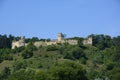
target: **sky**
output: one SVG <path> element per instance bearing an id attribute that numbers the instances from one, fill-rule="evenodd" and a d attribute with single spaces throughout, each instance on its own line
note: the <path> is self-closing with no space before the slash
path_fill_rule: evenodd
<path id="1" fill-rule="evenodd" d="M 0 0 L 0 34 L 7 34 L 7 35 L 11 34 L 15 36 L 24 36 L 29 37 L 48 38 L 53 38 L 53 39 L 57 37 L 57 34 L 61 32 L 67 35 L 66 37 L 76 37 L 74 36 L 81 37 L 86 37 L 91 34 L 103 34 L 112 36 L 116 36 L 120 35 L 120 0 Z"/>

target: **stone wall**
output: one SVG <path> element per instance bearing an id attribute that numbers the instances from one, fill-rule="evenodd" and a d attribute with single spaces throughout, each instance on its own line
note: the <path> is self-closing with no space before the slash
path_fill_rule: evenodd
<path id="1" fill-rule="evenodd" d="M 83 45 L 92 45 L 93 42 L 91 41 L 93 41 L 92 38 L 93 37 L 90 37 L 84 40 L 83 41 Z"/>
<path id="2" fill-rule="evenodd" d="M 64 39 L 64 37 L 62 33 L 59 33 L 58 36 L 58 40 L 54 40 L 50 41 L 46 42 L 48 41 L 43 42 L 45 41 L 38 41 L 33 44 L 37 47 L 44 46 L 53 45 L 57 45 L 59 43 L 64 44 L 62 43 L 67 43 L 71 45 L 77 45 L 78 44 L 78 40 L 73 40 L 75 39 L 71 40 L 72 39 L 68 40 Z M 20 37 L 22 38 L 18 41 L 13 41 L 12 44 L 12 49 L 14 49 L 16 47 L 25 46 L 28 44 L 26 43 L 25 42 L 25 37 Z M 92 37 L 90 37 L 84 40 L 83 41 L 83 45 L 92 45 Z"/>
<path id="3" fill-rule="evenodd" d="M 78 44 L 78 40 L 67 40 L 67 43 L 71 45 L 77 45 Z"/>
<path id="4" fill-rule="evenodd" d="M 33 44 L 37 47 L 43 46 L 47 46 L 47 44 L 43 41 L 38 41 Z"/>
<path id="5" fill-rule="evenodd" d="M 26 45 L 25 41 L 25 37 L 20 37 L 22 38 L 18 41 L 14 40 L 12 42 L 12 49 L 16 48 L 14 47 L 18 47 L 25 46 Z"/>

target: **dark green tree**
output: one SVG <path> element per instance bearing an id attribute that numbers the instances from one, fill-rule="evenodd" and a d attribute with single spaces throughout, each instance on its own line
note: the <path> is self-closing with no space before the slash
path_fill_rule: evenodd
<path id="1" fill-rule="evenodd" d="M 81 65 L 78 64 L 70 61 L 66 61 L 68 62 L 65 62 L 62 64 L 53 68 L 52 71 L 52 75 L 54 80 L 87 80 L 87 77 L 85 76 L 85 72 L 81 66 Z"/>
<path id="2" fill-rule="evenodd" d="M 5 67 L 3 71 L 1 72 L 0 76 L 0 80 L 6 80 L 10 74 L 11 69 L 10 71 L 9 67 Z"/>

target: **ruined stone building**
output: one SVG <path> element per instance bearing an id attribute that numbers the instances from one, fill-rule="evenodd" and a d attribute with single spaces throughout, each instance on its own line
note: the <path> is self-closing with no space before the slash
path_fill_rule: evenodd
<path id="1" fill-rule="evenodd" d="M 12 43 L 12 48 L 13 50 L 16 46 L 17 47 L 25 46 L 25 37 L 23 35 L 19 41 L 13 40 Z"/>
<path id="2" fill-rule="evenodd" d="M 58 33 L 58 42 L 60 42 L 64 41 L 64 35 L 62 33 Z"/>
<path id="3" fill-rule="evenodd" d="M 77 45 L 78 44 L 78 40 L 70 39 L 65 39 L 63 34 L 62 33 L 58 33 L 58 39 L 49 41 L 40 41 L 34 42 L 34 45 L 37 47 L 44 46 L 53 45 L 57 45 L 59 43 L 64 44 L 62 43 L 67 43 L 71 45 Z M 12 43 L 12 49 L 14 49 L 16 47 L 26 46 L 28 44 L 26 43 L 25 42 L 25 37 L 20 37 L 22 38 L 18 41 L 15 41 L 15 39 Z M 86 45 L 92 45 L 92 37 L 88 38 L 84 40 L 83 39 L 83 44 Z"/>
<path id="4" fill-rule="evenodd" d="M 83 45 L 92 45 L 93 43 L 92 37 L 90 37 L 84 40 L 83 41 Z"/>

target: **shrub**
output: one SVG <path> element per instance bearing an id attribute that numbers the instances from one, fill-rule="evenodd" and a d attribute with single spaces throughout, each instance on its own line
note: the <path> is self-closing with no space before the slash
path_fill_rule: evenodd
<path id="1" fill-rule="evenodd" d="M 31 50 L 27 50 L 27 49 L 22 52 L 22 57 L 25 59 L 29 58 L 33 56 L 33 52 Z"/>
<path id="2" fill-rule="evenodd" d="M 17 61 L 15 62 L 14 62 L 13 66 L 13 70 L 16 71 L 20 70 L 21 69 L 26 69 L 27 65 L 27 62 L 25 61 Z"/>
<path id="3" fill-rule="evenodd" d="M 63 55 L 64 53 L 64 58 L 69 59 L 78 59 L 82 57 L 85 57 L 85 54 L 84 54 L 82 49 L 78 47 L 73 47 L 75 48 L 68 48 L 66 51 L 65 49 Z"/>
<path id="4" fill-rule="evenodd" d="M 20 46 L 22 47 L 15 47 L 15 49 L 12 49 L 12 53 L 18 53 L 24 50 L 25 48 L 25 46 Z"/>
<path id="5" fill-rule="evenodd" d="M 50 70 L 52 70 L 51 75 L 52 73 L 53 80 L 87 80 L 87 77 L 85 76 L 85 72 L 81 66 L 81 65 L 78 64 L 74 62 L 70 61 L 66 62 L 65 62 L 60 65 L 55 67 L 52 69 Z"/>
<path id="6" fill-rule="evenodd" d="M 86 64 L 86 60 L 83 56 L 80 60 L 82 64 Z"/>
<path id="7" fill-rule="evenodd" d="M 108 63 L 107 66 L 107 70 L 112 70 L 114 68 L 114 64 L 112 63 Z"/>
<path id="8" fill-rule="evenodd" d="M 54 51 L 59 49 L 54 45 L 49 45 L 48 47 L 47 45 L 46 51 Z"/>
<path id="9" fill-rule="evenodd" d="M 35 47 L 34 45 L 31 41 L 30 44 L 29 42 L 26 48 L 27 49 L 32 51 L 36 51 L 37 49 L 36 45 Z"/>
<path id="10" fill-rule="evenodd" d="M 9 67 L 5 67 L 3 71 L 1 72 L 0 76 L 0 80 L 6 80 L 10 74 L 10 68 Z"/>

